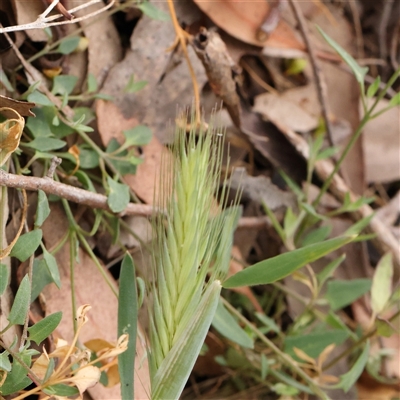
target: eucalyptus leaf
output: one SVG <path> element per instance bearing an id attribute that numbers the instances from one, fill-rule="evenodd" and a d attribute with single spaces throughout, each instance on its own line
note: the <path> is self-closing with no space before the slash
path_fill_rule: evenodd
<path id="1" fill-rule="evenodd" d="M 57 312 L 47 316 L 40 321 L 28 328 L 29 336 L 29 340 L 33 341 L 38 345 L 44 340 L 51 335 L 56 328 L 59 324 L 61 320 L 62 316 L 62 312 Z"/>
<path id="2" fill-rule="evenodd" d="M 118 338 L 123 334 L 129 334 L 129 341 L 127 350 L 118 356 L 118 368 L 120 377 L 121 389 L 121 398 L 125 400 L 134 399 L 134 374 L 136 347 L 137 324 L 138 310 L 138 304 L 135 274 L 135 269 L 132 257 L 127 253 L 123 258 L 119 280 L 118 315 Z"/>
<path id="3" fill-rule="evenodd" d="M 223 287 L 228 288 L 272 283 L 289 275 L 303 266 L 320 258 L 345 245 L 353 240 L 353 236 L 342 236 L 319 243 L 314 244 L 294 250 L 260 262 L 241 271 L 230 277 L 223 283 Z"/>
<path id="4" fill-rule="evenodd" d="M 33 255 L 36 250 L 39 246 L 42 239 L 42 229 L 34 229 L 34 230 L 24 234 L 19 237 L 17 241 L 10 254 L 12 257 L 16 257 L 22 262 L 26 261 L 29 257 Z"/>
<path id="5" fill-rule="evenodd" d="M 29 309 L 31 293 L 30 284 L 28 275 L 25 275 L 20 284 L 13 302 L 11 310 L 7 318 L 11 325 L 23 325 L 25 321 Z"/>

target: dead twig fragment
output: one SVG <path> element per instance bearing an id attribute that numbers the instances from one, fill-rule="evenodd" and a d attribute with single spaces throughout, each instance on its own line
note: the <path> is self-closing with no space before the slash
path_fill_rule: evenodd
<path id="1" fill-rule="evenodd" d="M 197 55 L 205 68 L 209 83 L 214 93 L 222 99 L 234 123 L 239 128 L 241 124 L 240 119 L 240 100 L 236 90 L 236 82 L 233 76 L 240 73 L 239 67 L 234 63 L 228 52 L 225 44 L 217 32 L 213 30 L 208 30 L 202 26 L 199 32 L 191 43 Z"/>
<path id="2" fill-rule="evenodd" d="M 8 173 L 3 170 L 0 170 L 0 185 L 10 187 L 33 191 L 43 190 L 46 194 L 52 194 L 63 198 L 72 202 L 85 205 L 92 208 L 102 209 L 112 213 L 112 212 L 107 203 L 107 196 L 98 193 L 94 193 L 86 190 L 62 183 L 54 181 L 48 177 L 41 178 L 18 175 Z M 119 214 L 120 216 L 129 215 L 151 216 L 154 212 L 154 207 L 149 205 L 129 203 L 127 207 Z"/>
<path id="3" fill-rule="evenodd" d="M 307 31 L 307 25 L 303 15 L 299 6 L 295 0 L 289 0 L 293 11 L 297 20 L 302 35 L 308 51 L 316 82 L 316 84 L 319 101 L 321 105 L 322 114 L 325 121 L 326 128 L 328 140 L 331 146 L 334 146 L 332 131 L 332 129 L 329 118 L 329 112 L 327 98 L 327 90 L 326 85 L 323 79 L 321 70 L 318 63 L 316 55 Z"/>
<path id="4" fill-rule="evenodd" d="M 58 165 L 60 165 L 62 161 L 61 158 L 57 157 L 53 157 L 51 160 L 51 163 L 48 171 L 46 175 L 47 178 L 52 179 L 53 179 L 53 176 Z"/>

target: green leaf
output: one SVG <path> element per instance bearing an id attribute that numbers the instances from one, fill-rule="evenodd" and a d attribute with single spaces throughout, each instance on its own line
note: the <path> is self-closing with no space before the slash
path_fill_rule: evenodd
<path id="1" fill-rule="evenodd" d="M 54 105 L 48 97 L 40 92 L 36 90 L 34 91 L 28 95 L 27 99 L 28 101 L 33 102 L 37 105 L 48 106 L 54 106 Z"/>
<path id="2" fill-rule="evenodd" d="M 62 54 L 66 55 L 71 53 L 76 50 L 78 46 L 80 41 L 80 37 L 74 36 L 76 37 L 69 37 L 62 39 L 62 40 L 58 47 L 55 51 Z"/>
<path id="3" fill-rule="evenodd" d="M 326 225 L 315 229 L 308 233 L 302 242 L 302 247 L 307 246 L 316 243 L 324 241 L 330 234 L 332 230 L 332 226 L 328 225 Z"/>
<path id="4" fill-rule="evenodd" d="M 12 257 L 16 257 L 18 259 L 22 262 L 26 261 L 30 256 L 32 256 L 40 244 L 42 237 L 42 229 L 36 229 L 20 236 L 17 241 L 10 254 Z"/>
<path id="5" fill-rule="evenodd" d="M 0 82 L 4 87 L 6 90 L 10 92 L 14 92 L 14 89 L 12 85 L 4 71 L 1 68 L 0 73 Z"/>
<path id="6" fill-rule="evenodd" d="M 33 382 L 27 376 L 28 371 L 16 360 L 13 360 L 11 372 L 8 374 L 6 379 L 2 386 L 0 386 L 0 391 L 1 395 L 6 396 L 12 394 L 14 394 L 30 385 Z M 18 353 L 19 356 L 29 367 L 31 362 L 31 357 Z"/>
<path id="7" fill-rule="evenodd" d="M 60 76 L 56 76 L 53 80 L 53 84 L 52 93 L 55 95 L 69 95 L 73 90 L 78 80 L 78 78 L 74 76 L 70 75 L 58 75 Z"/>
<path id="8" fill-rule="evenodd" d="M 217 307 L 221 289 L 220 281 L 214 281 L 209 286 L 204 294 L 189 323 L 165 358 L 154 376 L 152 384 L 153 389 L 152 394 L 152 399 L 178 399 L 182 392 L 200 351 L 215 313 Z"/>
<path id="9" fill-rule="evenodd" d="M 158 8 L 152 3 L 151 3 L 147 1 L 142 3 L 137 6 L 144 14 L 153 19 L 158 20 L 164 21 L 168 21 L 171 19 L 170 18 L 169 14 L 162 10 Z"/>
<path id="10" fill-rule="evenodd" d="M 297 228 L 298 224 L 298 216 L 294 214 L 291 208 L 292 207 L 288 207 L 286 212 L 285 214 L 283 228 L 285 233 L 285 237 L 288 238 L 292 238 Z"/>
<path id="11" fill-rule="evenodd" d="M 137 324 L 138 313 L 136 284 L 134 263 L 129 253 L 124 256 L 122 263 L 119 281 L 118 316 L 118 338 L 123 334 L 129 334 L 129 341 L 127 350 L 118 356 L 118 364 L 121 386 L 121 398 L 125 400 L 134 399 L 134 372 L 136 348 Z"/>
<path id="12" fill-rule="evenodd" d="M 326 298 L 334 311 L 342 308 L 352 303 L 360 297 L 369 291 L 371 287 L 371 279 L 367 278 L 359 278 L 361 279 L 345 280 L 336 280 L 328 282 L 327 289 Z"/>
<path id="13" fill-rule="evenodd" d="M 29 309 L 31 292 L 29 279 L 28 275 L 25 275 L 21 282 L 16 294 L 12 307 L 7 319 L 13 325 L 23 325 L 24 323 Z"/>
<path id="14" fill-rule="evenodd" d="M 33 341 L 38 345 L 45 339 L 50 336 L 55 329 L 59 324 L 61 320 L 62 316 L 62 312 L 57 312 L 47 316 L 43 319 L 32 326 L 28 328 L 29 336 L 29 340 Z"/>
<path id="15" fill-rule="evenodd" d="M 58 288 L 61 288 L 61 283 L 59 271 L 58 267 L 57 262 L 54 256 L 50 253 L 47 250 L 44 246 L 42 246 L 43 254 L 43 258 L 45 262 L 53 282 L 55 283 Z"/>
<path id="16" fill-rule="evenodd" d="M 351 369 L 345 374 L 340 376 L 340 383 L 334 387 L 342 388 L 345 392 L 348 392 L 361 375 L 368 360 L 370 345 L 368 341 L 360 356 L 355 363 Z"/>
<path id="17" fill-rule="evenodd" d="M 224 306 L 220 300 L 213 320 L 212 325 L 221 335 L 245 348 L 255 348 L 252 340 L 247 334 L 239 325 L 236 320 Z"/>
<path id="18" fill-rule="evenodd" d="M 44 152 L 55 150 L 62 148 L 66 145 L 66 142 L 62 140 L 54 138 L 44 137 L 38 137 L 36 138 L 30 142 L 26 143 L 21 143 L 21 145 L 35 149 Z"/>
<path id="19" fill-rule="evenodd" d="M 79 391 L 76 387 L 72 386 L 69 386 L 65 384 L 56 384 L 47 387 L 43 389 L 43 392 L 49 395 L 50 396 L 58 396 L 66 398 L 69 398 L 73 396 L 79 395 Z"/>
<path id="20" fill-rule="evenodd" d="M 122 131 L 126 139 L 124 146 L 142 146 L 147 144 L 151 141 L 152 137 L 152 132 L 150 128 L 146 126 L 140 125 L 126 131 Z"/>
<path id="21" fill-rule="evenodd" d="M 368 226 L 371 220 L 374 216 L 374 214 L 372 214 L 368 216 L 363 218 L 354 224 L 348 229 L 345 231 L 345 235 L 357 235 L 367 226 Z"/>
<path id="22" fill-rule="evenodd" d="M 38 193 L 38 203 L 37 207 L 35 223 L 35 227 L 40 227 L 50 214 L 50 209 L 47 197 L 45 193 L 41 190 L 39 190 Z"/>
<path id="23" fill-rule="evenodd" d="M 132 74 L 124 90 L 125 92 L 130 93 L 134 93 L 139 91 L 145 87 L 148 83 L 147 81 L 141 81 L 135 82 L 134 74 Z"/>
<path id="24" fill-rule="evenodd" d="M 319 243 L 314 244 L 282 254 L 277 256 L 260 262 L 243 270 L 232 276 L 223 283 L 223 287 L 227 288 L 272 283 L 289 275 L 298 269 L 326 255 L 352 241 L 353 237 L 342 236 Z"/>
<path id="25" fill-rule="evenodd" d="M 86 169 L 90 169 L 95 168 L 99 166 L 99 156 L 97 152 L 92 149 L 82 145 L 79 149 L 79 153 L 80 167 Z"/>
<path id="26" fill-rule="evenodd" d="M 45 286 L 53 282 L 53 278 L 51 276 L 46 263 L 45 260 L 40 260 L 36 259 L 34 260 L 33 269 L 32 287 L 31 300 L 32 303 L 35 300 L 41 292 Z"/>
<path id="27" fill-rule="evenodd" d="M 29 117 L 26 125 L 29 130 L 34 137 L 48 137 L 52 136 L 52 132 L 50 128 L 50 125 L 46 119 L 44 112 L 42 108 L 35 108 L 34 110 L 37 117 Z"/>
<path id="28" fill-rule="evenodd" d="M 325 330 L 320 332 L 313 332 L 305 335 L 291 336 L 286 336 L 284 343 L 284 351 L 299 362 L 301 360 L 296 355 L 293 349 L 295 347 L 302 350 L 312 358 L 316 359 L 326 347 L 332 344 L 339 345 L 345 341 L 350 335 L 345 330 L 331 330 L 327 331 Z"/>
<path id="29" fill-rule="evenodd" d="M 263 379 L 264 381 L 267 376 L 269 371 L 269 364 L 267 359 L 264 353 L 261 353 L 261 370 L 260 368 L 261 376 L 262 381 Z"/>
<path id="30" fill-rule="evenodd" d="M 4 264 L 0 264 L 0 297 L 4 293 L 9 283 L 10 273 L 9 267 L 8 266 Z"/>
<path id="31" fill-rule="evenodd" d="M 326 281 L 326 280 L 330 278 L 333 274 L 337 267 L 345 260 L 346 256 L 346 254 L 344 254 L 332 261 L 319 273 L 316 275 L 320 288 Z"/>
<path id="32" fill-rule="evenodd" d="M 392 256 L 389 252 L 382 257 L 377 266 L 373 277 L 371 291 L 371 305 L 372 309 L 375 314 L 379 314 L 385 307 L 388 302 L 392 292 L 393 265 Z"/>
<path id="33" fill-rule="evenodd" d="M 368 67 L 360 67 L 352 56 L 345 51 L 341 46 L 322 31 L 322 29 L 317 26 L 318 31 L 320 32 L 323 37 L 331 47 L 335 49 L 336 51 L 342 58 L 351 69 L 353 72 L 357 81 L 361 87 L 364 93 L 364 79 L 368 71 Z"/>
<path id="34" fill-rule="evenodd" d="M 376 93 L 379 88 L 381 81 L 381 77 L 378 75 L 376 79 L 374 81 L 369 87 L 366 94 L 368 98 L 370 98 L 374 97 Z"/>
<path id="35" fill-rule="evenodd" d="M 97 91 L 98 90 L 98 86 L 96 78 L 93 73 L 89 73 L 88 75 L 87 82 L 87 89 L 88 93 L 92 93 Z"/>
<path id="36" fill-rule="evenodd" d="M 393 107 L 399 105 L 400 105 L 400 92 L 399 92 L 391 98 L 389 102 L 389 105 Z"/>
<path id="37" fill-rule="evenodd" d="M 129 202 L 129 188 L 127 185 L 119 183 L 107 176 L 107 180 L 109 187 L 109 192 L 107 202 L 111 210 L 115 213 L 119 213 L 125 209 Z"/>
<path id="38" fill-rule="evenodd" d="M 279 327 L 273 319 L 269 317 L 264 314 L 257 312 L 255 314 L 257 318 L 261 321 L 266 328 L 268 328 L 268 331 L 265 332 L 273 332 L 278 333 L 281 331 Z"/>
<path id="39" fill-rule="evenodd" d="M 10 372 L 12 367 L 9 358 L 9 353 L 6 351 L 2 351 L 4 352 L 0 353 L 0 370 Z"/>

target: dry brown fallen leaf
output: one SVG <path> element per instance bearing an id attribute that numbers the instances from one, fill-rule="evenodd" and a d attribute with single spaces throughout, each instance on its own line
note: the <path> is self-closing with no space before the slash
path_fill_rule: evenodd
<path id="1" fill-rule="evenodd" d="M 212 1 L 194 0 L 199 7 L 216 25 L 224 30 L 234 37 L 247 43 L 259 46 L 304 50 L 304 45 L 298 38 L 298 36 L 288 24 L 282 20 L 279 21 L 277 26 L 267 39 L 260 41 L 258 38 L 258 32 L 266 17 L 270 8 L 267 1 L 244 1 L 240 2 L 232 0 L 216 1 Z"/>
<path id="2" fill-rule="evenodd" d="M 82 343 L 92 339 L 100 338 L 112 342 L 117 341 L 117 310 L 118 302 L 116 297 L 101 276 L 93 261 L 85 251 L 79 248 L 78 255 L 79 262 L 75 262 L 74 275 L 75 294 L 77 306 L 85 304 L 90 304 L 92 308 L 89 317 L 90 321 L 85 325 L 79 339 Z M 73 319 L 71 301 L 70 267 L 69 262 L 70 254 L 68 242 L 56 255 L 61 277 L 61 290 L 53 284 L 46 286 L 43 291 L 46 307 L 46 315 L 59 311 L 63 311 L 63 318 L 56 331 L 57 335 L 70 342 L 73 336 Z M 68 222 L 60 206 L 52 204 L 50 217 L 43 224 L 43 237 L 47 248 L 51 248 L 59 241 L 68 228 Z M 149 383 L 148 366 L 146 360 L 143 356 L 143 345 L 138 336 L 137 343 L 138 352 L 142 353 L 136 358 L 135 377 L 135 396 L 137 400 L 148 399 Z M 120 399 L 120 388 L 118 384 L 110 389 L 98 384 L 88 390 L 94 400 Z M 110 280 L 113 281 L 113 277 L 106 271 L 104 272 L 109 275 Z"/>
<path id="3" fill-rule="evenodd" d="M 134 118 L 141 124 L 149 126 L 152 130 L 154 135 L 163 143 L 167 142 L 177 114 L 177 110 L 191 106 L 193 99 L 193 88 L 188 67 L 180 52 L 172 54 L 165 51 L 174 43 L 175 33 L 171 21 L 163 21 L 152 19 L 144 15 L 137 24 L 131 38 L 131 45 L 122 61 L 114 66 L 109 72 L 101 92 L 113 96 L 115 104 L 127 120 Z M 188 24 L 199 17 L 199 10 L 191 2 L 177 2 L 175 6 L 178 18 Z M 189 48 L 189 54 L 200 89 L 205 84 L 206 78 L 203 67 L 191 48 Z M 147 85 L 139 91 L 132 93 L 126 91 L 127 85 L 133 74 L 135 81 L 146 81 Z M 168 6 L 166 2 L 158 2 L 156 7 L 168 13 Z M 102 111 L 107 115 L 107 107 L 112 103 L 105 103 L 106 108 Z"/>
<path id="4" fill-rule="evenodd" d="M 394 107 L 372 120 L 364 127 L 362 140 L 364 155 L 365 174 L 367 182 L 382 183 L 386 183 L 400 179 L 400 107 Z M 375 110 L 376 113 L 388 106 L 389 101 L 382 99 Z M 372 98 L 369 105 L 375 100 Z"/>

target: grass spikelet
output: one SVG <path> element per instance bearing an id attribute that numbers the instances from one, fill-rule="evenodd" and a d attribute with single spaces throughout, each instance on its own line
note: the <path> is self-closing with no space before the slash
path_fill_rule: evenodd
<path id="1" fill-rule="evenodd" d="M 157 239 L 152 268 L 154 274 L 151 286 L 152 301 L 149 309 L 150 325 L 150 344 L 149 357 L 150 361 L 153 399 L 178 398 L 186 382 L 197 357 L 215 313 L 221 288 L 220 279 L 224 279 L 229 264 L 233 233 L 239 212 L 236 200 L 231 208 L 226 208 L 227 199 L 225 190 L 218 206 L 214 197 L 220 185 L 222 154 L 224 139 L 224 133 L 210 127 L 197 133 L 192 129 L 189 134 L 178 128 L 171 148 L 172 156 L 164 165 L 156 204 L 166 209 L 166 214 L 155 218 L 154 227 Z"/>

